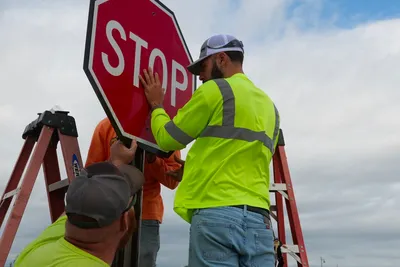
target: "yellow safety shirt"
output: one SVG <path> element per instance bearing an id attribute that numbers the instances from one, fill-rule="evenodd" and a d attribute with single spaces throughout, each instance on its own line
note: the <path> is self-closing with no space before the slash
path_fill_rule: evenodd
<path id="1" fill-rule="evenodd" d="M 45 229 L 40 235 L 40 236 L 33 241 L 27 246 L 23 250 L 19 255 L 14 265 L 16 267 L 73 267 L 77 266 L 104 267 L 108 267 L 109 265 L 100 259 L 73 245 L 64 239 L 65 231 L 65 224 L 68 216 L 62 216 L 56 221 Z"/>
<path id="2" fill-rule="evenodd" d="M 278 139 L 279 129 L 279 114 L 274 104 L 267 94 L 252 83 L 245 74 L 238 73 L 229 78 L 212 80 L 206 82 L 197 89 L 185 106 L 180 109 L 172 121 L 163 108 L 157 108 L 152 112 L 151 121 L 152 132 L 159 147 L 165 151 L 180 150 L 196 139 L 187 155 L 183 178 L 177 190 L 174 203 L 174 211 L 186 221 L 190 223 L 192 215 L 194 209 L 223 206 L 240 205 L 246 205 L 269 209 L 270 204 L 269 189 L 270 178 L 269 167 Z"/>

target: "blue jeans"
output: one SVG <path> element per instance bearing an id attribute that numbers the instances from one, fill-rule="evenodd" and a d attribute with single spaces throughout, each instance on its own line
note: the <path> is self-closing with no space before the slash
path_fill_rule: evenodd
<path id="1" fill-rule="evenodd" d="M 156 220 L 142 220 L 141 225 L 141 230 L 139 264 L 140 267 L 155 267 L 156 263 L 157 255 L 160 248 L 159 222 Z"/>
<path id="2" fill-rule="evenodd" d="M 201 209 L 194 212 L 190 229 L 189 258 L 189 267 L 210 267 L 214 266 L 235 267 L 274 267 L 275 263 L 275 258 L 273 240 L 273 234 L 269 220 L 264 221 L 264 217 L 260 214 L 234 207 L 219 207 L 217 208 Z"/>

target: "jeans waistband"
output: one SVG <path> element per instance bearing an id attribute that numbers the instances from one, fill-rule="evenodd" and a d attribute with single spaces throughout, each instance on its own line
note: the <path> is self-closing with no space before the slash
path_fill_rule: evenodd
<path id="1" fill-rule="evenodd" d="M 231 207 L 233 207 L 243 209 L 246 207 L 247 210 L 253 212 L 260 214 L 268 218 L 270 218 L 270 215 L 269 210 L 258 207 L 255 207 L 247 205 L 235 205 Z"/>

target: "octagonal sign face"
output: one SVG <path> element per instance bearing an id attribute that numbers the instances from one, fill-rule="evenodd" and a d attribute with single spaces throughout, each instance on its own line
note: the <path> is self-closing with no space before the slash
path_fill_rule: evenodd
<path id="1" fill-rule="evenodd" d="M 191 97 L 195 89 L 195 77 L 185 68 L 193 61 L 173 12 L 157 0 L 92 0 L 90 5 L 84 63 L 84 70 L 102 106 L 120 138 L 137 138 L 139 145 L 148 151 L 159 153 L 166 151 L 161 151 L 153 137 L 150 126 L 150 111 L 139 76 L 149 66 L 158 73 L 165 90 L 164 107 L 171 119 L 175 116 L 177 112 Z"/>

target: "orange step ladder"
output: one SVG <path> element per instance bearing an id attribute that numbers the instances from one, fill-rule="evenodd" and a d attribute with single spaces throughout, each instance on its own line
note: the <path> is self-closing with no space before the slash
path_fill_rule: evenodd
<path id="1" fill-rule="evenodd" d="M 25 141 L 19 156 L 3 194 L 0 200 L 0 229 L 4 221 L 13 198 L 15 198 L 11 211 L 0 238 L 0 266 L 4 266 L 6 261 L 26 207 L 41 166 L 43 165 L 43 168 L 51 220 L 53 223 L 64 211 L 64 199 L 65 193 L 70 181 L 79 173 L 82 162 L 77 137 L 78 136 L 74 118 L 68 115 L 68 112 L 58 111 L 54 112 L 50 111 L 46 111 L 43 113 L 38 113 L 39 117 L 27 126 L 22 136 Z M 65 164 L 66 171 L 68 178 L 61 180 L 59 165 L 57 155 L 57 143 L 61 143 L 62 152 Z M 28 162 L 27 170 L 25 169 Z"/>
<path id="2" fill-rule="evenodd" d="M 275 194 L 275 205 L 271 206 L 271 217 L 276 220 L 278 234 L 276 238 L 281 242 L 280 251 L 282 254 L 283 264 L 277 266 L 288 267 L 287 254 L 291 255 L 296 261 L 298 267 L 309 267 L 307 255 L 298 211 L 296 203 L 294 191 L 287 160 L 285 149 L 285 143 L 282 129 L 280 129 L 279 139 L 276 150 L 273 157 L 273 163 L 274 183 L 271 184 L 270 192 Z M 286 206 L 286 209 L 290 227 L 292 239 L 292 244 L 287 244 L 285 228 L 285 220 L 284 211 Z M 285 201 L 285 207 L 284 206 L 284 199 Z"/>

